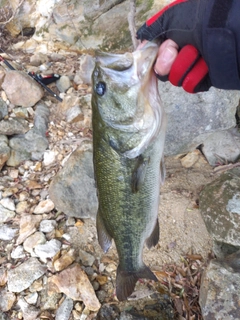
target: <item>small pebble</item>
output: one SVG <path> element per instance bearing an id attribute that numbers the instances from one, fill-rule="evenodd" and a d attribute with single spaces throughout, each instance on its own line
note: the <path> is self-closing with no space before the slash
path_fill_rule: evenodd
<path id="1" fill-rule="evenodd" d="M 100 290 L 96 292 L 97 297 L 100 302 L 101 303 L 105 301 L 103 300 L 105 300 L 107 295 L 105 291 L 101 290 Z"/>
<path id="2" fill-rule="evenodd" d="M 16 259 L 24 258 L 26 256 L 24 252 L 23 246 L 21 245 L 17 247 L 11 252 L 11 258 Z"/>
<path id="3" fill-rule="evenodd" d="M 46 200 L 40 201 L 40 202 L 36 207 L 33 212 L 35 214 L 40 214 L 47 213 L 54 209 L 55 206 L 53 202 L 51 201 L 53 200 L 48 199 Z"/>
<path id="4" fill-rule="evenodd" d="M 100 284 L 96 281 L 94 281 L 93 280 L 92 285 L 95 291 L 99 290 L 100 286 Z"/>
<path id="5" fill-rule="evenodd" d="M 26 302 L 29 304 L 33 304 L 33 305 L 37 303 L 38 297 L 38 293 L 36 292 L 32 292 L 34 293 L 31 293 L 26 296 L 25 297 Z"/>
<path id="6" fill-rule="evenodd" d="M 54 220 L 42 220 L 40 224 L 40 231 L 46 233 L 52 232 L 55 228 L 57 225 L 56 221 Z"/>
<path id="7" fill-rule="evenodd" d="M 5 208 L 12 211 L 15 211 L 15 205 L 13 200 L 9 198 L 4 198 L 0 200 L 0 204 Z"/>

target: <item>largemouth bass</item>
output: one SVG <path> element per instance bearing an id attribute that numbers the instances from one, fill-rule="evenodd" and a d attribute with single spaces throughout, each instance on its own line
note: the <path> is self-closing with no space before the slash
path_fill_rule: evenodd
<path id="1" fill-rule="evenodd" d="M 144 244 L 149 248 L 156 245 L 159 239 L 158 209 L 159 203 L 160 184 L 164 179 L 163 169 L 160 165 L 162 159 L 166 127 L 166 122 L 157 87 L 157 80 L 153 72 L 152 67 L 158 53 L 158 46 L 153 43 L 149 43 L 142 48 L 132 53 L 120 54 L 101 53 L 96 59 L 96 64 L 93 74 L 92 116 L 93 132 L 93 156 L 96 184 L 98 192 L 99 206 L 97 217 L 97 230 L 99 244 L 106 253 L 111 245 L 112 239 L 114 239 L 119 257 L 119 265 L 117 269 L 116 286 L 116 295 L 119 300 L 125 300 L 133 291 L 138 278 L 145 278 L 157 280 L 152 271 L 144 264 L 142 256 Z"/>

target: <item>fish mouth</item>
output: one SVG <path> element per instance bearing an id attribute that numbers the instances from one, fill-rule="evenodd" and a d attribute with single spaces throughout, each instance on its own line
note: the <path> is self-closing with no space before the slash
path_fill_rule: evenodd
<path id="1" fill-rule="evenodd" d="M 130 68 L 133 64 L 133 56 L 132 54 L 128 52 L 124 54 L 116 54 L 99 51 L 97 54 L 96 61 L 97 65 L 98 65 L 103 68 L 105 68 L 116 71 L 124 71 Z"/>
<path id="2" fill-rule="evenodd" d="M 129 69 L 135 64 L 137 64 L 139 71 L 142 69 L 142 71 L 137 73 L 141 76 L 141 74 L 145 74 L 147 69 L 148 71 L 155 62 L 158 50 L 158 45 L 154 42 L 147 42 L 144 46 L 137 50 L 131 53 L 128 52 L 123 54 L 118 54 L 110 53 L 99 51 L 97 53 L 96 59 L 96 63 L 101 67 L 116 71 L 124 71 Z"/>
<path id="3" fill-rule="evenodd" d="M 137 50 L 132 53 L 133 57 L 133 59 L 136 63 L 137 69 L 137 74 L 139 79 L 141 80 L 146 77 L 146 81 L 148 81 L 147 74 L 149 74 L 152 72 L 152 68 L 156 59 L 159 47 L 158 46 L 155 42 L 147 42 L 144 46 Z"/>

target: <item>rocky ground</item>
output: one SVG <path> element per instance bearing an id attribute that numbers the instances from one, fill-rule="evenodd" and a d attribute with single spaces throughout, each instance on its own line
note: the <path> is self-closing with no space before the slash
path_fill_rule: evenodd
<path id="1" fill-rule="evenodd" d="M 62 104 L 45 92 L 41 102 L 43 109 L 49 111 L 48 127 L 41 139 L 47 139 L 48 145 L 40 156 L 35 149 L 31 151 L 28 159 L 20 159 L 16 155 L 20 151 L 15 147 L 15 156 L 4 165 L 0 174 L 0 311 L 0 319 L 55 319 L 59 320 L 78 319 L 202 319 L 198 301 L 201 275 L 211 255 L 212 243 L 198 209 L 199 194 L 203 186 L 218 177 L 198 149 L 185 157 L 166 157 L 167 178 L 161 192 L 161 202 L 159 210 L 161 237 L 159 244 L 153 249 L 144 251 L 144 259 L 158 277 L 159 283 L 144 281 L 137 283 L 136 290 L 128 302 L 119 303 L 114 294 L 117 259 L 117 254 L 114 246 L 107 254 L 103 254 L 97 242 L 95 223 L 94 219 L 84 219 L 68 216 L 68 212 L 63 212 L 56 209 L 57 205 L 49 196 L 49 187 L 53 179 L 66 163 L 72 153 L 77 149 L 84 149 L 91 140 L 91 111 L 90 100 L 91 86 L 86 83 L 90 80 L 81 81 L 83 74 L 78 73 L 82 59 L 76 52 L 48 55 L 28 55 L 21 52 L 11 52 L 11 56 L 3 56 L 17 68 L 23 67 L 29 71 L 55 73 L 66 76 L 61 83 L 49 85 L 63 100 Z M 0 98 L 7 106 L 7 113 L 1 121 L 8 121 L 19 117 L 25 121 L 29 130 L 36 127 L 36 105 L 16 110 L 17 103 L 12 104 L 2 89 Z M 24 135 L 24 142 L 28 141 L 28 145 L 21 144 L 22 148 L 31 148 L 28 138 Z M 12 132 L 7 138 L 13 139 Z M 47 124 L 43 120 L 42 129 Z M 43 114 L 39 112 L 39 120 Z M 28 92 L 29 100 L 32 93 Z M 85 60 L 85 66 L 90 64 Z"/>

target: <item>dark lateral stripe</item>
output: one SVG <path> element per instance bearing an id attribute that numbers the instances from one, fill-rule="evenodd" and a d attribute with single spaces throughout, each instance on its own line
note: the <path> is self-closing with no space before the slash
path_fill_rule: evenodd
<path id="1" fill-rule="evenodd" d="M 228 14 L 233 2 L 233 0 L 215 0 L 214 4 L 213 5 L 209 21 L 208 27 L 211 28 L 220 28 L 225 27 L 228 16 Z"/>

